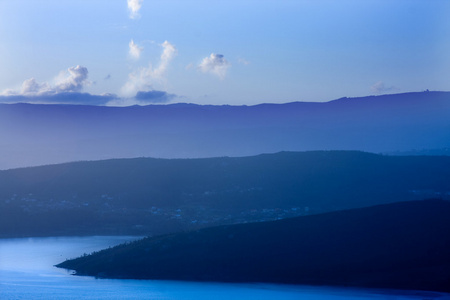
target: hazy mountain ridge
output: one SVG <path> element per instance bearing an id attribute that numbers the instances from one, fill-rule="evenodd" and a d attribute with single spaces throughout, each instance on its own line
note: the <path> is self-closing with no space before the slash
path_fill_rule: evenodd
<path id="1" fill-rule="evenodd" d="M 0 169 L 85 160 L 96 160 L 110 158 L 152 157 L 169 158 L 190 158 L 232 156 L 246 156 L 284 151 L 331 150 L 357 150 L 380 153 L 418 149 L 440 149 L 450 147 L 450 92 L 423 92 L 355 98 L 345 98 L 323 103 L 299 102 L 280 104 L 264 104 L 252 106 L 222 106 L 185 104 L 115 107 L 60 105 L 0 104 Z"/>
<path id="2" fill-rule="evenodd" d="M 433 198 L 450 199 L 450 156 L 396 157 L 349 151 L 315 151 L 311 152 L 286 152 L 238 158 L 176 159 L 153 159 L 149 158 L 123 159 L 74 163 L 0 171 L 0 236 L 6 236 L 105 234 L 156 234 L 216 225 L 269 220 L 392 202 Z"/>
<path id="3" fill-rule="evenodd" d="M 109 278 L 163 279 L 207 281 L 258 282 L 276 282 L 302 284 L 357 286 L 368 287 L 442 291 L 450 292 L 450 281 L 450 237 L 448 233 L 450 229 L 450 202 L 429 200 L 398 203 L 311 216 L 292 218 L 279 221 L 223 226 L 144 239 L 127 245 L 122 245 L 61 263 L 58 267 L 76 270 L 77 274 Z"/>

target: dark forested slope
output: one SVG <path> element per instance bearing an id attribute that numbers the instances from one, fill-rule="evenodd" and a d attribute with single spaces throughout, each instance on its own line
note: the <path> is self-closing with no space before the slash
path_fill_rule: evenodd
<path id="1" fill-rule="evenodd" d="M 450 199 L 450 157 L 392 157 L 359 152 L 331 151 L 292 153 L 287 152 L 238 158 L 180 159 L 157 159 L 143 158 L 70 163 L 57 165 L 0 171 L 0 236 L 95 234 L 154 234 L 216 225 L 268 220 L 392 202 L 430 198 Z"/>
<path id="2" fill-rule="evenodd" d="M 404 202 L 275 221 L 217 227 L 144 239 L 127 245 L 122 245 L 83 257 L 63 262 L 58 267 L 76 270 L 77 274 L 111 278 L 167 279 L 206 281 L 260 282 L 272 282 L 373 287 L 443 291 L 450 292 L 450 202 L 441 200 Z"/>

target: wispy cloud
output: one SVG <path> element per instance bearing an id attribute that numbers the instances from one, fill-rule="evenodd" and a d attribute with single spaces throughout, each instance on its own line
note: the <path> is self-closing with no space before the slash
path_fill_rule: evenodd
<path id="1" fill-rule="evenodd" d="M 142 91 L 151 90 L 155 83 L 161 83 L 164 79 L 169 64 L 176 54 L 177 52 L 176 47 L 167 41 L 161 44 L 163 50 L 160 59 L 159 65 L 155 69 L 150 62 L 149 67 L 142 67 L 135 71 L 129 74 L 128 80 L 121 90 L 122 94 L 126 97 L 131 97 L 135 95 L 138 91 Z"/>
<path id="2" fill-rule="evenodd" d="M 386 86 L 384 82 L 380 81 L 378 81 L 378 82 L 371 86 L 371 90 L 376 93 L 379 94 L 396 91 L 400 90 L 397 87 L 393 86 Z"/>
<path id="3" fill-rule="evenodd" d="M 213 74 L 217 76 L 221 79 L 224 79 L 226 75 L 228 69 L 231 65 L 224 57 L 224 55 L 220 54 L 216 54 L 212 53 L 209 57 L 205 57 L 199 65 L 199 69 L 203 72 L 205 73 L 209 73 Z"/>
<path id="4" fill-rule="evenodd" d="M 129 44 L 129 56 L 134 59 L 137 60 L 139 59 L 142 51 L 143 51 L 143 47 L 141 47 L 136 44 L 135 44 L 133 40 L 131 40 Z"/>
<path id="5" fill-rule="evenodd" d="M 189 63 L 189 64 L 185 66 L 185 70 L 189 70 L 193 68 L 194 68 L 194 64 L 193 63 Z"/>
<path id="6" fill-rule="evenodd" d="M 239 63 L 245 65 L 249 65 L 250 63 L 251 62 L 243 58 L 239 58 L 238 61 Z"/>
<path id="7" fill-rule="evenodd" d="M 127 0 L 127 3 L 130 14 L 130 18 L 133 19 L 135 19 L 139 17 L 139 11 L 141 8 L 143 1 L 144 0 Z"/>
<path id="8" fill-rule="evenodd" d="M 166 69 L 168 64 L 176 54 L 177 52 L 176 48 L 172 44 L 167 41 L 165 41 L 162 45 L 163 49 L 163 53 L 161 55 L 161 63 L 159 68 L 163 68 L 165 70 Z"/>

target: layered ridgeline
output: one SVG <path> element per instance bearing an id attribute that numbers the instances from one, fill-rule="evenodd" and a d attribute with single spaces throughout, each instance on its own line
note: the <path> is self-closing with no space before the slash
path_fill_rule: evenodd
<path id="1" fill-rule="evenodd" d="M 15 168 L 83 160 L 96 160 L 112 158 L 148 157 L 169 158 L 190 158 L 232 156 L 245 156 L 284 151 L 335 150 L 357 150 L 378 153 L 430 150 L 426 153 L 436 153 L 435 149 L 450 148 L 450 92 L 424 92 L 354 98 L 345 98 L 323 103 L 300 102 L 284 104 L 265 104 L 253 106 L 207 106 L 188 104 L 156 105 L 125 107 L 113 107 L 60 105 L 0 104 L 0 169 Z"/>
<path id="2" fill-rule="evenodd" d="M 324 285 L 336 285 L 442 291 L 450 292 L 450 202 L 441 200 L 405 202 L 275 221 L 217 227 L 149 238 L 105 250 L 61 263 L 58 267 L 76 270 L 76 274 L 110 278 L 163 279 L 206 281 L 267 282 Z"/>
<path id="3" fill-rule="evenodd" d="M 313 152 L 286 152 L 238 158 L 178 159 L 157 159 L 143 158 L 82 162 L 0 171 L 0 236 L 30 236 L 116 234 L 151 235 L 218 225 L 270 220 L 401 201 L 433 198 L 450 199 L 450 156 L 387 156 L 351 151 L 317 151 Z"/>

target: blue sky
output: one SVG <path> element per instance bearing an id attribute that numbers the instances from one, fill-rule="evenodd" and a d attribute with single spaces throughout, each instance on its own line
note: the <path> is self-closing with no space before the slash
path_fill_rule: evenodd
<path id="1" fill-rule="evenodd" d="M 302 1 L 228 0 L 224 1 L 182 0 L 57 0 L 0 0 L 0 102 L 74 103 L 110 105 L 187 102 L 202 104 L 252 105 L 265 102 L 278 103 L 297 101 L 327 101 L 339 98 L 426 90 L 450 90 L 450 1 L 428 0 Z"/>

